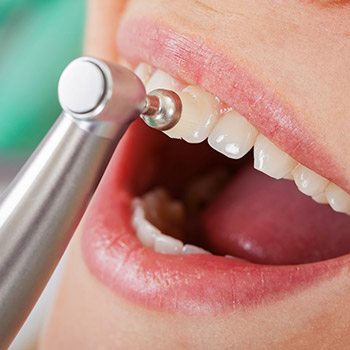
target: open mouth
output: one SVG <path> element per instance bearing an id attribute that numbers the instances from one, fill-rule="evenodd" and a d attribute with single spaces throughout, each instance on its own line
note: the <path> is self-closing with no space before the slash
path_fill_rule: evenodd
<path id="1" fill-rule="evenodd" d="M 209 252 L 247 260 L 254 263 L 271 264 L 301 264 L 333 258 L 349 252 L 350 242 L 349 230 L 350 196 L 336 185 L 296 161 L 261 134 L 241 115 L 198 86 L 187 86 L 159 69 L 155 70 L 145 63 L 140 63 L 135 71 L 144 82 L 148 91 L 159 88 L 173 89 L 179 93 L 183 102 L 183 115 L 178 125 L 164 133 L 173 138 L 186 140 L 186 143 L 162 137 L 157 133 L 144 136 L 145 143 L 149 137 L 154 148 L 153 159 L 139 159 L 137 173 L 141 173 L 145 162 L 153 162 L 153 175 L 140 193 L 134 193 L 142 197 L 134 200 L 133 222 L 139 239 L 144 245 L 162 253 L 180 254 Z M 207 140 L 210 146 L 200 143 Z"/>
<path id="2" fill-rule="evenodd" d="M 328 260 L 349 253 L 350 243 L 349 227 L 350 196 L 338 186 L 298 162 L 274 144 L 269 138 L 262 135 L 245 117 L 201 87 L 177 80 L 165 72 L 145 63 L 139 63 L 134 70 L 144 82 L 148 91 L 158 88 L 167 88 L 178 92 L 183 102 L 183 113 L 180 122 L 165 134 L 147 128 L 141 121 L 134 123 L 120 145 L 86 217 L 83 238 L 83 252 L 90 270 L 100 279 L 119 293 L 149 307 L 194 312 L 221 311 L 260 301 L 272 295 L 290 293 L 321 279 L 333 276 L 344 266 L 342 258 Z"/>

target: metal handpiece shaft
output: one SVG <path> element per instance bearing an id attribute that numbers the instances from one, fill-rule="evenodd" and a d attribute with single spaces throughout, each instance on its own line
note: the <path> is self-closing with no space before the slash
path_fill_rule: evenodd
<path id="1" fill-rule="evenodd" d="M 69 117 L 62 115 L 58 120 L 50 133 L 24 167 L 10 187 L 0 200 L 0 349 L 6 348 L 26 318 L 49 278 L 66 247 L 85 210 L 90 198 L 100 179 L 115 147 L 115 141 L 104 139 L 81 129 Z"/>
<path id="2" fill-rule="evenodd" d="M 83 57 L 69 65 L 61 78 L 59 88 L 60 102 L 64 110 L 47 136 L 0 199 L 0 349 L 7 348 L 25 320 L 43 289 L 64 251 L 86 208 L 93 193 L 101 178 L 118 142 L 130 123 L 138 116 L 146 97 L 145 89 L 141 81 L 131 72 L 121 67 L 109 65 L 105 62 Z"/>

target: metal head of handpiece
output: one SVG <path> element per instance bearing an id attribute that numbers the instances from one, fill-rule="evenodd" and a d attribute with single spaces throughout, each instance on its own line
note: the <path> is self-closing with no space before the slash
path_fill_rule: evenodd
<path id="1" fill-rule="evenodd" d="M 167 117 L 167 110 L 162 101 L 162 94 L 147 98 L 144 86 L 134 73 L 125 68 L 89 57 L 83 57 L 72 62 L 62 74 L 59 84 L 59 100 L 64 110 L 45 138 L 0 199 L 0 349 L 6 348 L 14 337 L 35 303 L 66 247 L 84 212 L 93 193 L 101 178 L 118 142 L 130 123 L 142 112 L 145 117 L 155 118 L 154 127 L 162 123 L 161 129 L 174 124 L 172 118 L 158 118 L 159 113 Z M 170 99 L 166 96 L 168 103 L 173 97 L 175 105 L 168 110 L 174 119 L 178 119 L 177 109 L 182 107 L 176 93 Z"/>
<path id="2" fill-rule="evenodd" d="M 61 76 L 58 86 L 58 97 L 63 110 L 77 120 L 89 121 L 88 128 L 94 125 L 93 120 L 104 121 L 104 123 L 99 123 L 99 127 L 105 129 L 100 131 L 102 135 L 111 133 L 115 127 L 111 124 L 118 122 L 126 116 L 140 115 L 147 125 L 158 130 L 167 130 L 176 125 L 180 118 L 182 110 L 182 104 L 178 95 L 173 91 L 162 89 L 153 90 L 147 96 L 142 83 L 133 72 L 120 66 L 113 66 L 105 62 L 88 57 L 82 57 L 69 64 Z"/>
<path id="3" fill-rule="evenodd" d="M 152 91 L 147 95 L 145 107 L 140 116 L 144 121 L 147 125 L 158 130 L 167 130 L 175 126 L 179 121 L 181 116 L 182 110 L 182 104 L 179 96 L 173 91 L 162 89 L 157 89 Z"/>

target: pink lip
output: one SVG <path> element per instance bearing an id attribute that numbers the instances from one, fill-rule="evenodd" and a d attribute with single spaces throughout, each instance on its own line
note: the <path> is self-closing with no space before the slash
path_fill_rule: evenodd
<path id="1" fill-rule="evenodd" d="M 96 277 L 118 294 L 144 307 L 188 314 L 229 312 L 238 308 L 249 306 L 290 294 L 338 274 L 349 260 L 348 256 L 312 264 L 293 266 L 270 266 L 256 265 L 211 255 L 163 255 L 143 247 L 137 238 L 131 225 L 131 201 L 134 193 L 145 187 L 147 180 L 147 167 L 140 178 L 140 162 L 135 161 L 135 149 L 142 150 L 141 158 L 152 159 L 152 145 L 148 134 L 153 132 L 137 122 L 131 127 L 118 148 L 85 217 L 82 240 L 82 249 L 87 266 Z M 318 150 L 315 158 L 314 140 L 299 125 L 297 117 L 244 71 L 226 58 L 219 55 L 201 43 L 185 37 L 147 21 L 124 22 L 119 34 L 119 45 L 123 56 L 134 62 L 145 61 L 164 69 L 188 82 L 199 84 L 234 106 L 262 131 L 299 160 L 312 165 L 316 169 L 326 169 L 322 165 L 327 158 L 327 154 Z"/>
<path id="2" fill-rule="evenodd" d="M 272 92 L 248 71 L 236 64 L 232 58 L 205 44 L 201 38 L 196 39 L 182 35 L 167 27 L 145 19 L 135 19 L 122 22 L 118 35 L 118 44 L 121 55 L 132 63 L 146 62 L 156 67 L 161 68 L 178 78 L 191 84 L 199 85 L 220 98 L 224 102 L 233 107 L 243 115 L 262 133 L 277 144 L 282 149 L 303 164 L 350 192 L 350 182 L 344 175 L 342 170 L 335 163 L 324 147 L 302 125 L 302 116 L 296 114 L 293 109 L 283 97 Z"/>

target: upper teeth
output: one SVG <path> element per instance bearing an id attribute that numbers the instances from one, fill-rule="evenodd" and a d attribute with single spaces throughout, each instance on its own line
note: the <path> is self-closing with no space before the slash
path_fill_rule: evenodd
<path id="1" fill-rule="evenodd" d="M 165 132 L 168 136 L 175 138 L 181 138 L 190 143 L 198 143 L 204 141 L 208 136 L 218 120 L 219 114 L 219 103 L 217 99 L 197 86 L 188 86 L 179 93 L 182 103 L 182 110 L 181 119 L 175 127 Z"/>
<path id="2" fill-rule="evenodd" d="M 134 71 L 145 84 L 147 92 L 159 88 L 171 89 L 179 93 L 183 104 L 183 112 L 179 123 L 172 129 L 165 131 L 167 135 L 174 138 L 181 138 L 191 143 L 198 143 L 208 138 L 208 142 L 211 147 L 230 158 L 237 159 L 242 158 L 254 145 L 254 168 L 276 179 L 286 178 L 294 180 L 299 190 L 320 203 L 328 203 L 336 211 L 350 214 L 350 195 L 333 183 L 299 163 L 261 134 L 249 123 L 247 119 L 235 111 L 230 110 L 221 112 L 222 105 L 216 97 L 197 86 L 186 86 L 179 82 L 168 74 L 158 69 L 154 71 L 152 67 L 142 62 Z"/>
<path id="3" fill-rule="evenodd" d="M 222 116 L 220 120 L 216 125 L 214 129 L 210 134 L 208 140 L 210 146 L 230 158 L 238 159 L 244 156 L 253 147 L 258 134 L 258 132 L 245 118 L 235 111 L 231 111 Z"/>
<path id="4" fill-rule="evenodd" d="M 259 134 L 256 139 L 254 147 L 254 165 L 255 169 L 259 170 L 272 177 L 277 179 L 281 179 L 294 169 L 298 163 L 286 153 L 281 150 L 263 135 Z"/>

